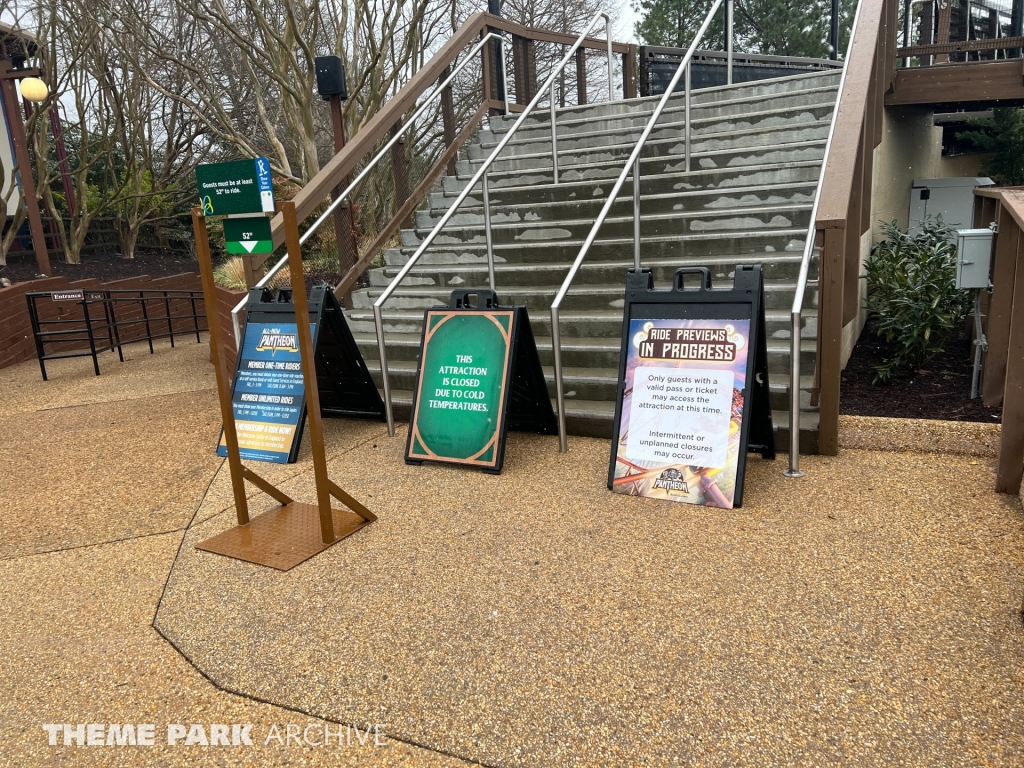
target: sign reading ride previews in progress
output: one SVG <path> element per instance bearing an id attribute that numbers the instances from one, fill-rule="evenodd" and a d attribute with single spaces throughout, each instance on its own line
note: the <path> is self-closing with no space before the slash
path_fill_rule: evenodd
<path id="1" fill-rule="evenodd" d="M 525 308 L 498 308 L 496 295 L 489 291 L 455 291 L 450 306 L 427 310 L 406 457 L 408 463 L 420 463 L 425 460 L 449 462 L 479 467 L 492 473 L 502 468 L 505 433 L 509 423 L 518 428 L 550 434 L 557 429 Z M 479 295 L 484 307 L 470 307 L 466 302 L 469 295 Z"/>
<path id="2" fill-rule="evenodd" d="M 710 291 L 710 276 L 702 272 L 706 289 L 681 291 L 682 274 L 677 274 L 675 291 L 636 290 L 651 279 L 649 273 L 631 273 L 627 296 L 625 337 L 609 485 L 616 492 L 724 508 L 741 506 L 744 462 L 751 433 L 756 438 L 750 447 L 773 459 L 774 451 L 767 378 L 759 267 L 748 275 L 737 268 L 738 291 Z"/>

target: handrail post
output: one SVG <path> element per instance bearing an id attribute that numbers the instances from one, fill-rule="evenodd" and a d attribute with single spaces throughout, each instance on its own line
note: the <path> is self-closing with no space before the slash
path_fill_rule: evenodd
<path id="1" fill-rule="evenodd" d="M 382 377 L 385 408 L 388 433 L 391 438 L 395 435 L 395 428 L 388 368 L 381 307 L 375 303 L 373 307 L 380 364 L 380 372 Z"/>
<path id="2" fill-rule="evenodd" d="M 801 312 L 794 310 L 791 316 L 792 321 L 791 334 L 790 406 L 789 423 L 790 432 L 789 465 L 783 475 L 792 478 L 798 478 L 804 476 L 805 472 L 799 469 L 800 427 L 800 401 L 800 364 L 799 366 L 801 335 Z"/>
<path id="3" fill-rule="evenodd" d="M 556 186 L 559 182 L 559 173 L 557 151 L 556 113 L 554 95 L 553 97 L 554 89 L 552 88 L 549 95 L 550 106 L 549 107 L 551 128 L 551 146 L 553 170 L 553 179 Z"/>
<path id="4" fill-rule="evenodd" d="M 488 272 L 489 286 L 492 291 L 495 290 L 495 277 L 493 247 L 493 242 L 489 196 L 489 170 L 485 169 L 482 179 L 482 193 L 484 213 L 486 252 L 488 267 Z"/>
<path id="5" fill-rule="evenodd" d="M 727 85 L 733 85 L 733 47 L 734 11 L 734 0 L 726 0 L 726 27 L 727 65 Z"/>
<path id="6" fill-rule="evenodd" d="M 641 264 L 640 247 L 640 190 L 641 186 L 640 165 L 640 158 L 638 155 L 633 166 L 633 204 L 634 226 L 634 268 L 639 269 Z"/>
<path id="7" fill-rule="evenodd" d="M 609 96 L 609 102 L 613 101 L 614 97 L 613 64 L 613 49 L 610 25 L 610 15 L 606 13 L 604 15 L 605 20 L 607 47 L 607 64 L 608 74 Z M 624 99 L 625 97 L 625 85 L 624 87 Z"/>
<path id="8" fill-rule="evenodd" d="M 684 102 L 685 106 L 684 111 L 684 133 L 685 171 L 690 173 L 691 167 L 691 64 L 688 61 L 685 71 Z"/>
<path id="9" fill-rule="evenodd" d="M 552 305 L 550 313 L 552 328 L 552 344 L 554 363 L 554 374 L 556 389 L 556 397 L 559 439 L 559 451 L 563 453 L 567 452 L 567 439 L 563 377 L 560 342 L 559 309 L 557 305 Z"/>

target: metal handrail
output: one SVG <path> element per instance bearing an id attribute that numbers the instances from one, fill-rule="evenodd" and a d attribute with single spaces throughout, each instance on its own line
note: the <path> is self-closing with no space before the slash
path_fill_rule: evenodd
<path id="1" fill-rule="evenodd" d="M 394 436 L 395 430 L 381 308 L 405 278 L 442 229 L 452 218 L 471 191 L 482 181 L 489 280 L 491 291 L 495 288 L 493 249 L 490 227 L 489 196 L 487 180 L 487 171 L 547 91 L 551 90 L 550 99 L 554 100 L 553 83 L 600 19 L 604 19 L 608 45 L 609 85 L 612 84 L 611 68 L 612 64 L 611 52 L 612 46 L 609 14 L 599 10 L 551 73 L 546 81 L 469 181 L 455 200 L 396 276 L 373 304 L 373 309 L 383 385 L 385 406 L 389 436 Z M 614 92 L 610 89 L 609 100 L 614 99 Z M 551 151 L 555 152 L 554 141 Z"/>
<path id="2" fill-rule="evenodd" d="M 846 81 L 850 56 L 852 51 L 862 5 L 859 1 L 852 26 L 824 151 L 810 215 L 810 219 L 798 276 L 792 308 L 790 392 L 790 431 L 789 464 L 783 475 L 793 478 L 802 477 L 805 473 L 799 469 L 800 367 L 802 312 L 811 259 L 814 251 L 817 231 L 817 215 L 840 105 Z"/>
<path id="3" fill-rule="evenodd" d="M 712 19 L 725 1 L 726 8 L 727 83 L 732 85 L 733 31 L 733 0 L 715 0 L 671 80 L 624 166 L 582 246 L 551 306 L 552 336 L 552 347 L 554 359 L 560 452 L 566 452 L 567 446 L 564 388 L 560 344 L 559 307 L 618 195 L 628 175 L 633 174 L 634 244 L 634 267 L 640 268 L 640 154 L 685 71 L 685 169 L 689 172 L 691 122 L 690 117 L 690 62 L 695 50 L 711 23 Z"/>
<path id="4" fill-rule="evenodd" d="M 329 206 L 301 236 L 299 240 L 300 246 L 304 244 L 343 201 L 349 196 L 376 165 L 400 140 L 432 102 L 438 98 L 461 71 L 483 47 L 487 42 L 493 39 L 499 42 L 502 82 L 507 82 L 505 64 L 503 32 L 488 32 L 475 45 L 463 61 L 456 66 L 448 77 L 436 87 L 429 97 L 424 100 L 414 113 L 371 160 L 341 194 L 334 198 Z M 249 297 L 248 292 L 232 310 L 232 321 L 237 349 L 241 347 L 241 332 L 239 314 L 246 305 Z M 286 254 L 256 283 L 255 288 L 263 288 L 289 262 Z M 508 90 L 506 86 L 504 93 L 505 115 L 509 112 Z M 611 55 L 611 45 L 609 36 L 609 58 Z"/>

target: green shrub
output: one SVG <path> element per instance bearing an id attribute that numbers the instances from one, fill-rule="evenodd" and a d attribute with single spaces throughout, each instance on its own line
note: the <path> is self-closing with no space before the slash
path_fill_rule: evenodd
<path id="1" fill-rule="evenodd" d="M 916 371 L 935 354 L 942 351 L 942 345 L 950 332 L 959 327 L 971 309 L 971 292 L 955 288 L 956 266 L 955 232 L 938 218 L 929 217 L 923 224 L 921 232 L 912 236 L 900 230 L 896 222 L 883 225 L 885 240 L 874 245 L 866 264 L 868 287 L 867 310 L 877 321 L 877 333 L 894 346 L 882 364 L 876 367 L 875 384 L 886 383 L 900 370 Z"/>

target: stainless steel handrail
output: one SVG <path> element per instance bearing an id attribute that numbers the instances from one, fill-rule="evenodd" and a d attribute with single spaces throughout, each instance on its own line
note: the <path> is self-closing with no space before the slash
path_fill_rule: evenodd
<path id="1" fill-rule="evenodd" d="M 342 202 L 349 196 L 376 165 L 404 135 L 431 103 L 439 97 L 465 66 L 470 63 L 487 42 L 493 39 L 499 42 L 502 82 L 507 84 L 504 50 L 504 32 L 489 32 L 478 41 L 463 60 L 455 67 L 451 73 L 422 103 L 412 115 L 363 169 L 341 194 L 337 196 L 305 233 L 299 239 L 300 246 L 306 242 Z M 241 343 L 241 331 L 238 315 L 248 302 L 248 292 L 232 310 L 232 321 L 237 349 Z M 253 287 L 262 288 L 289 262 L 286 253 Z M 504 95 L 505 115 L 509 112 L 508 92 L 506 87 Z M 609 39 L 609 55 L 611 50 L 611 44 Z"/>
<path id="2" fill-rule="evenodd" d="M 560 342 L 559 307 L 617 197 L 628 175 L 633 174 L 634 240 L 634 264 L 637 269 L 640 265 L 640 155 L 646 142 L 684 73 L 688 73 L 692 56 L 723 2 L 727 4 L 726 18 L 727 80 L 731 85 L 732 77 L 732 0 L 715 0 L 671 80 L 618 177 L 551 306 L 552 335 L 559 433 L 559 446 L 561 453 L 567 450 L 565 406 Z M 686 168 L 689 169 L 690 127 L 689 109 L 690 77 L 686 77 L 685 89 L 686 114 L 685 137 Z"/>
<path id="3" fill-rule="evenodd" d="M 395 277 L 374 303 L 373 308 L 384 393 L 384 398 L 389 435 L 394 436 L 395 430 L 381 308 L 405 278 L 439 233 L 455 214 L 470 192 L 483 180 L 483 188 L 486 194 L 488 170 L 498 156 L 543 97 L 545 93 L 552 89 L 555 79 L 574 55 L 595 25 L 603 17 L 610 50 L 611 46 L 610 15 L 600 10 L 594 17 L 550 74 L 547 80 L 481 165 L 452 204 Z M 485 209 L 487 232 L 487 253 L 490 289 L 494 290 L 493 248 L 491 244 L 489 224 L 489 210 Z M 610 91 L 609 100 L 615 95 Z M 553 89 L 549 95 L 553 100 Z"/>
<path id="4" fill-rule="evenodd" d="M 793 478 L 802 477 L 805 473 L 799 469 L 800 367 L 802 312 L 811 259 L 814 251 L 817 229 L 817 216 L 822 188 L 826 172 L 841 100 L 846 81 L 850 56 L 853 46 L 862 3 L 859 2 L 855 13 L 841 75 L 811 210 L 809 223 L 792 306 L 790 393 L 790 431 L 789 464 L 783 475 Z"/>

